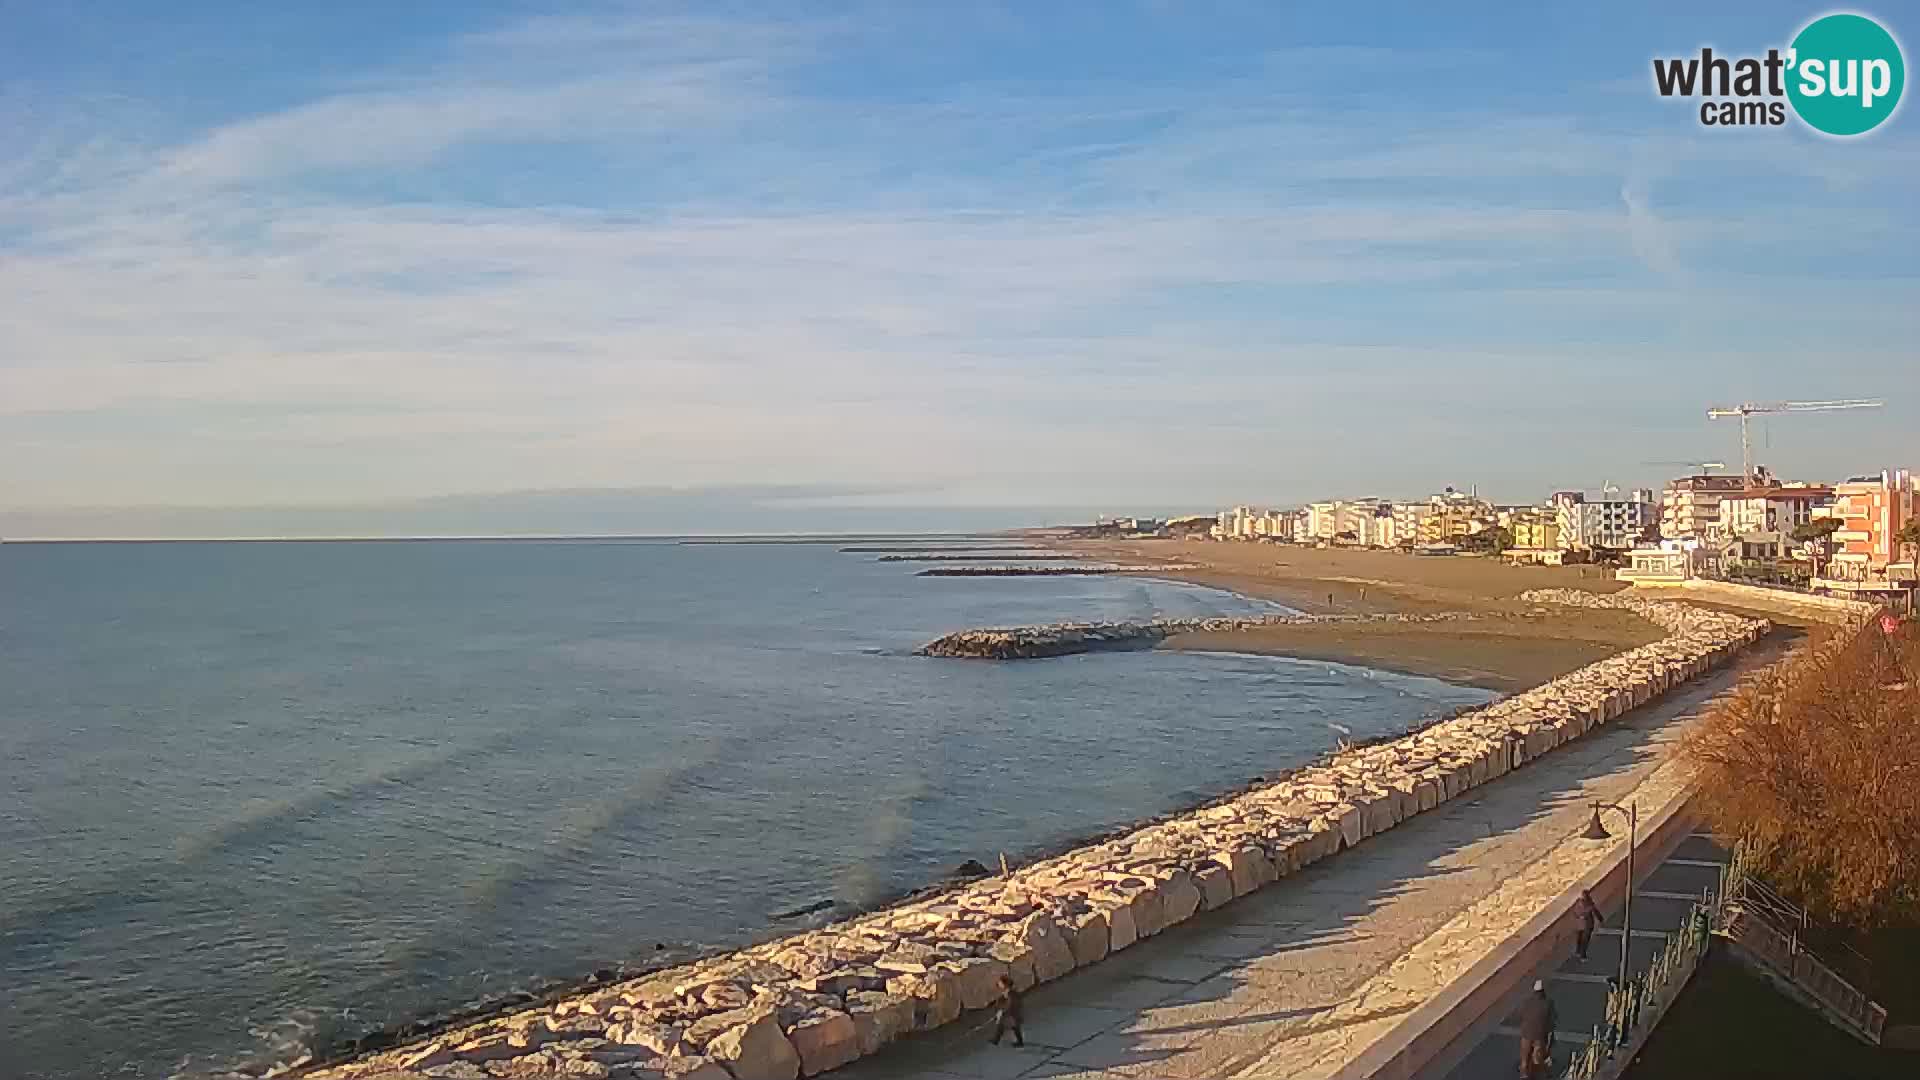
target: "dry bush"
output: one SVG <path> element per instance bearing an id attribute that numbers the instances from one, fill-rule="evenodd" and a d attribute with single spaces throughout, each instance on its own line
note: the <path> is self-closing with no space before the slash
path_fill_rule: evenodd
<path id="1" fill-rule="evenodd" d="M 1828 631 L 1795 658 L 1753 679 L 1700 723 L 1681 751 L 1697 766 L 1707 813 L 1718 832 L 1753 839 L 1768 876 L 1804 900 L 1810 909 L 1844 925 L 1867 926 L 1920 921 L 1920 681 L 1920 636 L 1911 622 L 1891 639 L 1873 622 L 1860 631 Z"/>

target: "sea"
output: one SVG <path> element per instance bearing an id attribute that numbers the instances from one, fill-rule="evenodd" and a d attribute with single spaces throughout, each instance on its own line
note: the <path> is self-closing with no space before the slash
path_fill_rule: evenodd
<path id="1" fill-rule="evenodd" d="M 1177 809 L 1325 753 L 1340 739 L 1391 734 L 1489 695 L 1442 682 L 1329 663 L 1224 654 L 1139 651 L 1008 662 L 916 658 L 914 647 L 953 629 L 1066 620 L 1265 613 L 1278 606 L 1220 591 L 1133 577 L 933 578 L 834 543 L 694 543 L 672 540 L 0 544 L 0 1078 L 39 1080 L 247 1075 L 460 1006 L 610 970 L 631 970 L 818 924 L 939 879 L 965 860 L 1021 859 L 1150 815 Z"/>

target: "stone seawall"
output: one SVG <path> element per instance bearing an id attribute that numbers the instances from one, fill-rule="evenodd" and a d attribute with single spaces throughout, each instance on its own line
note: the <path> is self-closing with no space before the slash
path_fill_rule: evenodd
<path id="1" fill-rule="evenodd" d="M 1530 690 L 1390 741 L 1345 752 L 1279 780 L 1096 844 L 855 919 L 449 1031 L 430 1041 L 314 1072 L 324 1078 L 610 1076 L 704 1080 L 790 1080 L 843 1065 L 911 1032 L 935 1028 L 991 1003 L 1003 974 L 1022 987 L 1059 978 L 1205 910 L 1216 909 L 1524 764 L 1727 659 L 1768 630 L 1767 622 L 1656 601 L 1608 597 L 1598 605 L 1635 611 L 1669 634 Z M 1535 602 L 1586 599 L 1535 594 Z"/>
<path id="2" fill-rule="evenodd" d="M 945 635 L 916 650 L 917 655 L 933 657 L 1006 660 L 1056 657 L 1093 651 L 1148 647 L 1178 634 L 1234 632 L 1269 626 L 1370 622 L 1432 622 L 1474 619 L 1473 615 L 1462 613 L 1415 615 L 1393 614 L 1311 616 L 1295 615 L 1161 619 L 1132 622 L 1072 622 L 1022 627 L 972 629 Z"/>

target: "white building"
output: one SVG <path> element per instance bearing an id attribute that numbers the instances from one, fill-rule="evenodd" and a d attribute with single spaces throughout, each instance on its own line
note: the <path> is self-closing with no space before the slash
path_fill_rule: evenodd
<path id="1" fill-rule="evenodd" d="M 1833 488 L 1810 485 L 1785 485 L 1781 486 L 1750 488 L 1725 493 L 1717 504 L 1715 521 L 1709 532 L 1717 538 L 1735 538 L 1763 532 L 1791 533 L 1795 528 L 1812 520 L 1816 509 L 1833 504 Z"/>
<path id="2" fill-rule="evenodd" d="M 1597 548 L 1629 549 L 1635 545 L 1647 526 L 1659 521 L 1659 509 L 1650 490 L 1634 490 L 1625 497 L 1604 494 L 1596 499 L 1579 492 L 1562 491 L 1554 494 L 1552 504 L 1555 511 L 1559 546 L 1568 550 Z"/>
<path id="3" fill-rule="evenodd" d="M 1660 513 L 1660 532 L 1665 539 L 1706 538 L 1714 535 L 1719 517 L 1718 504 L 1730 493 L 1746 489 L 1750 485 L 1740 477 L 1696 474 L 1671 480 L 1663 490 Z M 1763 467 L 1756 468 L 1757 486 L 1770 486 L 1772 477 Z"/>
<path id="4" fill-rule="evenodd" d="M 1339 502 L 1331 501 L 1310 503 L 1306 508 L 1306 513 L 1309 523 L 1308 532 L 1311 539 L 1331 541 L 1339 530 L 1338 519 Z"/>

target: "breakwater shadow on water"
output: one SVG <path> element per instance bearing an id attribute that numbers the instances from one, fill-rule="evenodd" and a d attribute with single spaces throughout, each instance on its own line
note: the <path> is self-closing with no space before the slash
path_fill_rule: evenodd
<path id="1" fill-rule="evenodd" d="M 1238 783 L 1211 788 L 1205 796 L 1186 800 L 1153 815 L 1130 815 L 1107 824 L 1061 836 L 1053 841 L 1008 847 L 1007 855 L 1018 866 L 1095 842 L 1124 835 L 1141 825 L 1177 816 L 1185 809 L 1222 802 L 1248 789 L 1290 774 L 1312 763 L 1303 761 L 1299 766 L 1248 778 Z M 886 860 L 884 852 L 911 840 L 912 823 L 932 812 L 925 780 L 901 787 L 888 802 L 901 805 L 901 811 L 887 817 L 893 824 L 874 833 L 871 852 L 854 862 L 864 864 Z M 832 922 L 896 905 L 905 900 L 947 893 L 965 884 L 965 879 L 943 878 L 914 887 L 870 892 L 857 903 L 849 898 L 868 889 L 847 887 L 857 882 L 841 881 L 837 890 L 844 899 L 831 910 Z M 769 924 L 701 952 L 705 955 L 723 953 L 762 940 L 785 936 L 792 928 Z M 516 998 L 476 1011 L 465 1009 L 446 1014 L 464 1023 L 526 1004 Z M 429 1022 L 426 1026 L 410 1025 L 402 1032 L 408 1038 L 444 1029 L 450 1024 Z M 576 981 L 557 983 L 551 993 L 543 992 L 543 1000 L 564 996 L 565 987 L 589 987 L 597 983 Z M 1416 729 L 1441 720 L 1442 715 L 1430 714 L 1412 727 Z M 990 850 L 975 853 L 988 864 L 994 863 L 998 853 Z M 339 1054 L 322 1055 L 332 1061 L 358 1047 L 345 1045 Z M 1317 755 L 1314 760 L 1325 760 L 1326 755 Z"/>
<path id="2" fill-rule="evenodd" d="M 116 903 L 138 903 L 174 885 L 183 870 L 254 845 L 268 842 L 277 830 L 294 823 L 318 819 L 330 810 L 339 810 L 389 787 L 405 787 L 464 764 L 510 752 L 524 740 L 553 729 L 543 719 L 534 719 L 523 725 L 450 750 L 380 765 L 343 784 L 324 785 L 283 799 L 259 802 L 200 834 L 181 838 L 171 855 L 154 857 L 135 865 L 115 869 L 78 888 L 69 888 L 40 904 L 0 914 L 0 938 L 57 919 L 88 915 Z"/>

